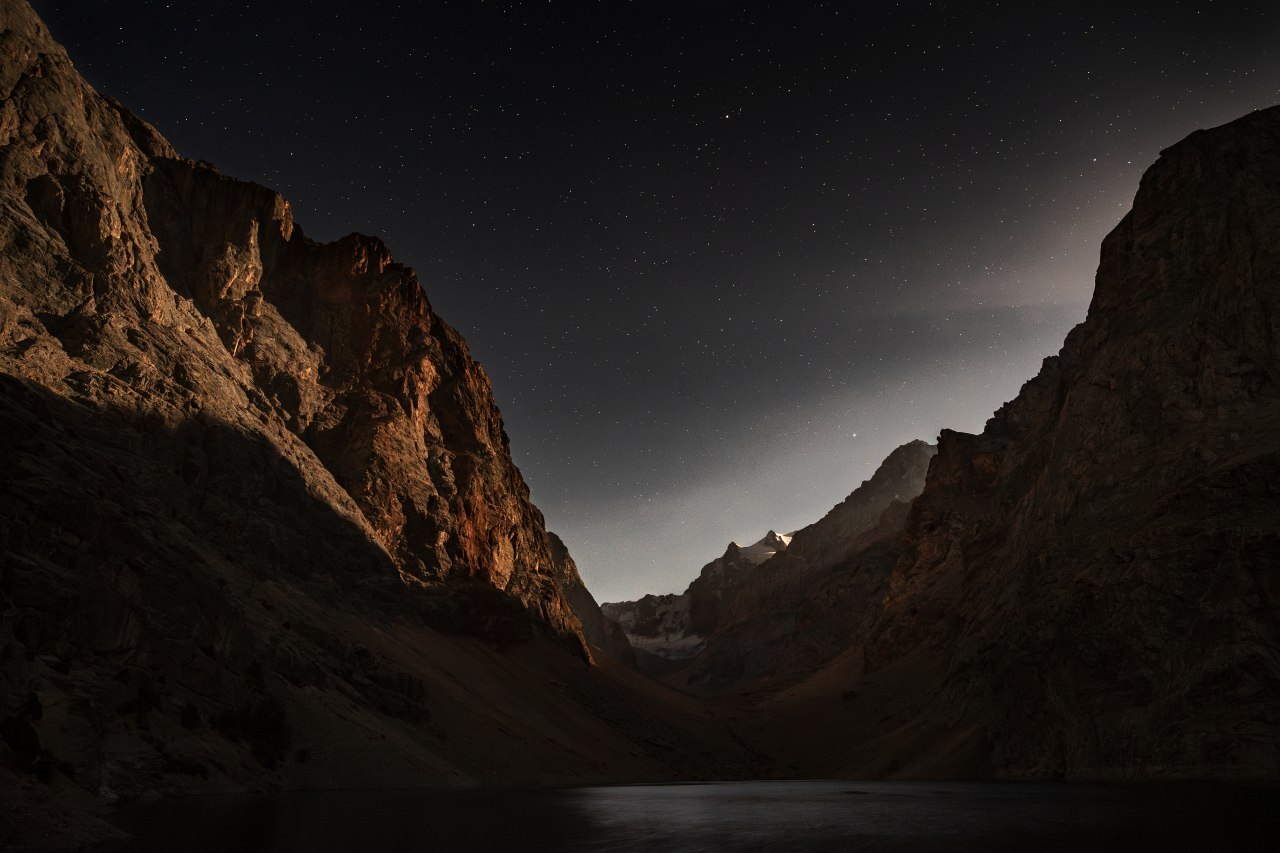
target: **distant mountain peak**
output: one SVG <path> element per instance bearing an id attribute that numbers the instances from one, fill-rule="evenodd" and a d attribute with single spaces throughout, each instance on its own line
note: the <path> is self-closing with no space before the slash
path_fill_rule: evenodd
<path id="1" fill-rule="evenodd" d="M 779 534 L 771 529 L 768 532 L 756 545 L 762 545 L 772 547 L 776 550 L 784 550 L 789 543 L 791 538 L 791 534 Z"/>

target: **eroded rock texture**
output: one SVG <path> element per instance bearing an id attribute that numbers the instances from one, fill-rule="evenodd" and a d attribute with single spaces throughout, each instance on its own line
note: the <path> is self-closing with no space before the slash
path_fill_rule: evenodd
<path id="1" fill-rule="evenodd" d="M 910 510 L 903 554 L 890 579 L 885 608 L 866 650 L 870 669 L 893 669 L 916 658 L 935 661 L 940 694 L 904 723 L 902 731 L 933 731 L 929 741 L 938 750 L 946 731 L 973 730 L 994 773 L 1012 776 L 1276 776 L 1280 771 L 1280 290 L 1280 109 L 1273 108 L 1192 136 L 1168 149 L 1144 176 L 1131 211 L 1105 240 L 1088 319 L 1070 333 L 1063 348 L 977 436 L 944 431 L 924 492 Z"/>
<path id="2" fill-rule="evenodd" d="M 377 239 L 353 235 L 328 245 L 306 239 L 280 195 L 180 157 L 154 129 L 89 88 L 25 2 L 6 0 L 0 4 L 0 539 L 0 718 L 11 714 L 33 689 L 44 699 L 43 746 L 87 791 L 126 795 L 182 776 L 242 785 L 315 757 L 340 781 L 342 766 L 378 766 L 363 745 L 378 744 L 405 759 L 401 781 L 474 778 L 489 742 L 461 748 L 437 716 L 467 707 L 495 745 L 484 682 L 501 665 L 474 663 L 472 685 L 465 664 L 444 662 L 470 646 L 432 648 L 429 630 L 481 638 L 492 648 L 541 637 L 580 669 L 589 656 L 579 620 L 559 585 L 568 556 L 548 535 L 511 456 L 488 380 L 459 335 L 434 314 L 417 280 Z M 544 725 L 524 741 L 566 755 L 565 735 L 549 736 Z M 603 759 L 574 752 L 563 770 L 599 768 Z"/>

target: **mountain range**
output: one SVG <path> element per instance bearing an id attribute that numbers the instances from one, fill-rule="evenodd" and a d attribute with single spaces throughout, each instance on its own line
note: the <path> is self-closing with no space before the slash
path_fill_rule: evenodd
<path id="1" fill-rule="evenodd" d="M 513 459 L 488 378 L 460 335 L 435 314 L 420 281 L 376 238 L 354 234 L 329 244 L 308 239 L 281 195 L 180 156 L 157 130 L 87 84 L 25 1 L 0 3 L 0 730 L 0 844 L 61 850 L 120 835 L 107 820 L 110 804 L 151 794 L 313 787 L 555 784 L 758 777 L 1085 779 L 1276 779 L 1280 761 L 1280 107 L 1181 140 L 1146 171 L 1131 210 L 1105 239 L 1089 316 L 978 435 L 944 430 L 935 444 L 907 442 L 825 517 L 791 535 L 770 534 L 707 563 L 684 593 L 597 605 L 564 543 L 548 530 Z"/>
<path id="2" fill-rule="evenodd" d="M 601 606 L 603 614 L 620 626 L 647 669 L 661 670 L 670 666 L 661 661 L 681 661 L 698 655 L 717 626 L 722 611 L 754 568 L 786 549 L 791 537 L 770 530 L 762 539 L 744 548 L 731 541 L 722 556 L 706 564 L 684 592 L 679 594 L 647 595 L 635 601 L 606 603 Z"/>

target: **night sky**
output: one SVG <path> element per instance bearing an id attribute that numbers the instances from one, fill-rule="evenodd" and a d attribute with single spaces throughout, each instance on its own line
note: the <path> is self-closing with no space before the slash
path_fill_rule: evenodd
<path id="1" fill-rule="evenodd" d="M 354 231 L 384 236 L 398 259 L 416 267 L 435 308 L 465 335 L 492 378 L 517 460 L 550 527 L 562 535 L 600 601 L 679 590 L 733 538 L 743 543 L 814 521 L 867 477 L 893 446 L 949 428 L 976 431 L 1085 315 L 1101 238 L 1126 211 L 1144 167 L 1186 133 L 1280 102 L 1280 9 L 1274 2 L 1119 4 L 961 3 L 480 2 L 450 3 L 141 2 L 137 0 L 38 0 L 34 3 L 90 82 L 156 125 L 184 154 L 284 192 L 307 234 L 327 240 Z"/>

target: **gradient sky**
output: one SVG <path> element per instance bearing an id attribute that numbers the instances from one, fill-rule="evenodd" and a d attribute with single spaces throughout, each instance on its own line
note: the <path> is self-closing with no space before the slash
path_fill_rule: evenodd
<path id="1" fill-rule="evenodd" d="M 398 259 L 416 267 L 435 308 L 465 335 L 492 378 L 517 460 L 549 525 L 563 537 L 600 601 L 679 590 L 733 538 L 742 543 L 813 522 L 867 477 L 894 446 L 950 428 L 975 431 L 1084 317 L 1101 239 L 1126 211 L 1143 169 L 1186 133 L 1280 102 L 1280 9 L 1272 2 L 1121 4 L 959 3 L 485 2 L 447 3 L 143 2 L 139 0 L 36 0 L 34 4 L 91 82 L 153 123 L 185 154 L 284 192 L 308 235 L 328 239 L 353 231 L 384 236 Z"/>

